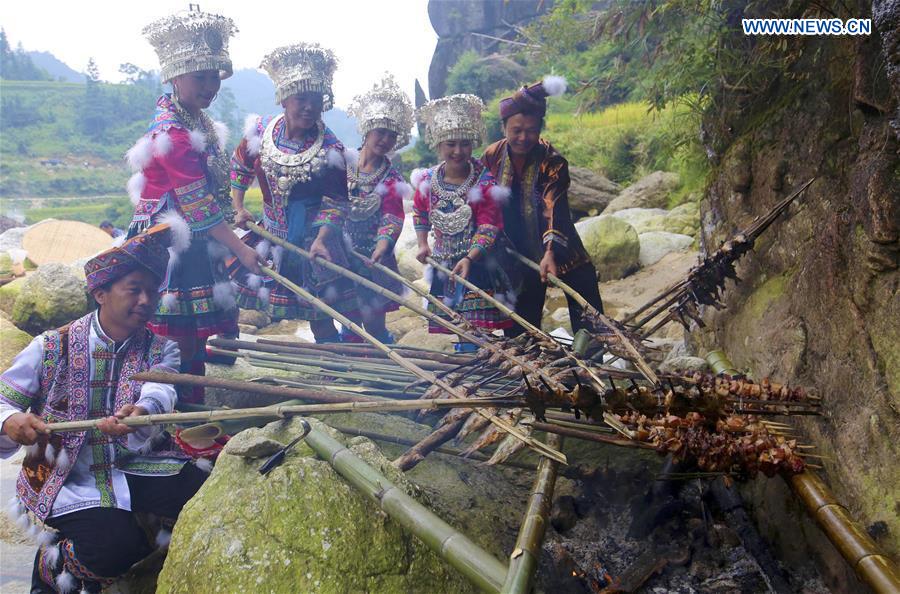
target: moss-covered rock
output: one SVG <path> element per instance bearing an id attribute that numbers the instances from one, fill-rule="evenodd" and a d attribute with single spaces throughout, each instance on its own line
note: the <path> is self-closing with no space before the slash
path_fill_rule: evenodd
<path id="1" fill-rule="evenodd" d="M 340 478 L 327 462 L 318 459 L 302 441 L 287 457 L 283 464 L 264 477 L 258 473 L 259 460 L 230 455 L 231 444 L 220 457 L 210 478 L 182 512 L 175 527 L 168 556 L 158 582 L 157 593 L 196 592 L 470 592 L 475 589 L 421 543 L 380 511 L 376 505 Z M 350 450 L 381 471 L 388 470 L 389 463 L 368 440 L 360 439 Z M 284 444 L 300 430 L 297 422 L 279 422 L 268 425 L 263 432 Z M 416 487 L 396 471 L 387 477 L 409 493 L 417 494 Z M 338 436 L 336 432 L 313 420 L 316 429 Z M 242 433 L 231 440 L 238 445 L 243 438 Z"/>
<path id="2" fill-rule="evenodd" d="M 87 287 L 84 277 L 79 277 L 69 265 L 51 263 L 42 266 L 36 271 L 26 277 L 12 308 L 11 320 L 17 327 L 30 333 L 36 334 L 45 330 L 58 327 L 86 314 L 90 310 L 86 291 Z"/>
<path id="3" fill-rule="evenodd" d="M 634 228 L 626 222 L 611 216 L 601 216 L 581 220 L 576 224 L 576 228 L 592 261 L 596 267 L 599 279 L 603 281 L 618 279 L 628 275 L 639 268 L 640 243 L 638 235 Z"/>
<path id="4" fill-rule="evenodd" d="M 633 208 L 661 208 L 667 205 L 671 194 L 677 189 L 681 181 L 677 174 L 668 172 L 656 171 L 644 177 L 625 189 L 613 200 L 609 204 L 602 213 L 608 215 L 621 210 Z"/>
<path id="5" fill-rule="evenodd" d="M 666 255 L 672 252 L 689 250 L 693 243 L 693 238 L 689 236 L 680 234 L 661 231 L 652 231 L 639 234 L 640 248 L 640 254 L 639 259 L 642 267 L 651 266 L 660 260 Z"/>
<path id="6" fill-rule="evenodd" d="M 20 277 L 4 285 L 0 286 L 0 310 L 9 315 L 11 315 L 16 301 L 26 280 L 26 277 Z"/>
<path id="7" fill-rule="evenodd" d="M 32 338 L 29 334 L 15 327 L 9 319 L 0 312 L 0 371 L 7 369 L 15 356 L 17 354 L 28 345 Z"/>

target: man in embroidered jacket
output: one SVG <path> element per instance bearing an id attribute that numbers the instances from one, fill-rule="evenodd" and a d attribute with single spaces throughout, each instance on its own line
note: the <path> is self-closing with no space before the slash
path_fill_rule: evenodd
<path id="1" fill-rule="evenodd" d="M 65 592 L 78 589 L 96 593 L 152 550 L 132 512 L 149 512 L 173 520 L 206 477 L 182 451 L 166 451 L 166 435 L 153 427 L 133 430 L 118 421 L 127 416 L 172 412 L 177 396 L 171 385 L 131 381 L 133 373 L 150 370 L 176 371 L 180 366 L 177 344 L 155 335 L 145 327 L 156 308 L 158 287 L 168 265 L 168 226 L 160 225 L 90 260 L 85 266 L 88 288 L 99 309 L 60 329 L 49 331 L 35 338 L 0 377 L 0 457 L 10 457 L 24 444 L 26 452 L 11 509 L 39 544 L 32 580 L 32 592 Z M 103 419 L 97 429 L 74 433 L 48 433 L 46 422 Z"/>
<path id="2" fill-rule="evenodd" d="M 567 194 L 570 182 L 567 160 L 540 136 L 546 111 L 546 96 L 564 93 L 565 81 L 558 77 L 547 77 L 543 81 L 521 89 L 499 103 L 505 138 L 486 147 L 482 160 L 500 185 L 511 188 L 511 197 L 503 209 L 504 228 L 510 241 L 518 252 L 540 264 L 540 275 L 529 269 L 521 269 L 522 287 L 516 299 L 516 313 L 540 328 L 548 273 L 558 277 L 582 295 L 590 305 L 602 312 L 602 302 L 599 292 L 597 274 L 572 221 Z M 567 296 L 571 324 L 574 332 L 584 327 L 581 305 Z M 507 334 L 518 335 L 524 330 L 517 323 Z"/>

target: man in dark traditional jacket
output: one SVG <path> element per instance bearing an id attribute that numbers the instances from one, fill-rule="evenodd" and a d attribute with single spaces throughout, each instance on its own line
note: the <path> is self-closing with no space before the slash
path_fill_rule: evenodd
<path id="1" fill-rule="evenodd" d="M 505 138 L 487 147 L 482 159 L 499 184 L 511 188 L 511 198 L 503 209 L 504 227 L 507 237 L 518 252 L 540 264 L 540 274 L 528 269 L 521 272 L 523 283 L 516 302 L 515 312 L 539 328 L 541 322 L 548 274 L 556 275 L 578 292 L 593 306 L 602 311 L 596 271 L 575 229 L 570 212 L 567 194 L 570 182 L 567 160 L 540 136 L 546 111 L 546 97 L 564 93 L 566 84 L 562 78 L 550 76 L 540 82 L 523 88 L 500 102 L 500 110 Z M 580 305 L 568 297 L 569 310 L 573 331 L 584 327 Z M 515 336 L 524 330 L 517 324 L 510 333 Z"/>
<path id="2" fill-rule="evenodd" d="M 97 592 L 153 550 L 132 512 L 149 512 L 173 521 L 187 500 L 198 490 L 206 475 L 176 446 L 170 448 L 167 435 L 152 427 L 133 430 L 119 421 L 127 416 L 172 412 L 177 396 L 171 385 L 131 380 L 134 373 L 153 370 L 176 372 L 179 367 L 178 345 L 146 329 L 158 301 L 158 288 L 168 266 L 169 226 L 161 224 L 90 260 L 85 266 L 88 289 L 100 308 L 58 330 L 49 331 L 35 338 L 0 376 L 0 457 L 10 457 L 21 446 L 27 446 L 10 511 L 19 517 L 17 523 L 39 543 L 32 580 L 31 593 L 84 591 Z M 50 433 L 47 423 L 99 419 L 96 429 L 78 432 Z"/>

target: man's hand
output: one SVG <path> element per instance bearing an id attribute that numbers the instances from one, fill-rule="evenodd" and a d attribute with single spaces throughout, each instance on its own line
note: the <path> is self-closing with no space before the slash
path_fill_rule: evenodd
<path id="1" fill-rule="evenodd" d="M 134 432 L 133 428 L 121 423 L 120 419 L 148 414 L 146 410 L 133 404 L 127 404 L 118 411 L 114 415 L 101 420 L 96 427 L 103 433 L 112 436 L 122 436 Z"/>
<path id="2" fill-rule="evenodd" d="M 542 282 L 546 283 L 548 280 L 548 274 L 555 276 L 557 276 L 557 267 L 552 250 L 547 250 L 540 262 L 540 274 Z"/>
<path id="3" fill-rule="evenodd" d="M 31 413 L 15 413 L 7 418 L 2 426 L 2 433 L 20 445 L 31 445 L 37 442 L 39 438 L 51 434 L 45 422 L 39 417 Z"/>
<path id="4" fill-rule="evenodd" d="M 246 222 L 254 222 L 254 217 L 246 208 L 242 207 L 235 207 L 234 209 L 235 211 L 234 222 L 236 226 L 242 229 L 247 229 Z"/>
<path id="5" fill-rule="evenodd" d="M 320 257 L 325 260 L 331 262 L 332 260 L 330 253 L 323 240 L 319 236 L 310 244 L 309 253 L 314 262 L 317 257 Z"/>

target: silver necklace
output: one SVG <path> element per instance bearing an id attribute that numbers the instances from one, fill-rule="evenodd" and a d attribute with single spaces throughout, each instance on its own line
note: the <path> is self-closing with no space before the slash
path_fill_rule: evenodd
<path id="1" fill-rule="evenodd" d="M 261 154 L 261 165 L 266 174 L 276 178 L 277 187 L 284 194 L 288 194 L 295 184 L 309 182 L 314 175 L 318 174 L 327 162 L 326 152 L 323 145 L 325 130 L 324 125 L 321 121 L 317 122 L 317 137 L 310 147 L 300 152 L 291 154 L 282 152 L 277 146 L 274 140 L 274 130 L 279 121 L 285 119 L 283 114 L 272 120 L 265 130 L 262 141 Z"/>
<path id="2" fill-rule="evenodd" d="M 455 189 L 448 189 L 444 184 L 443 178 L 445 162 L 440 164 L 431 179 L 431 192 L 439 198 L 430 212 L 431 221 L 435 228 L 445 235 L 453 235 L 464 231 L 468 226 L 472 216 L 472 210 L 466 200 L 468 192 L 474 185 L 477 180 L 476 169 L 471 160 L 469 164 L 469 173 L 465 181 Z M 452 207 L 452 210 L 444 211 L 447 207 Z"/>
<path id="3" fill-rule="evenodd" d="M 358 162 L 356 167 L 348 170 L 348 189 L 351 196 L 348 217 L 352 222 L 359 222 L 367 220 L 381 210 L 382 198 L 375 190 L 378 184 L 382 182 L 389 170 L 391 163 L 389 159 L 385 157 L 381 166 L 371 173 L 360 172 Z"/>

